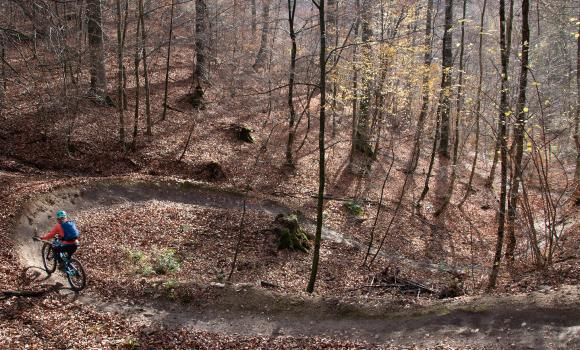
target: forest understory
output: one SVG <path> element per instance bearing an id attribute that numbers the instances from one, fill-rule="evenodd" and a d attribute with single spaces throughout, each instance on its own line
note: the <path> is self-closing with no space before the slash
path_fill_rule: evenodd
<path id="1" fill-rule="evenodd" d="M 580 34 L 561 38 L 562 30 L 579 30 L 578 6 L 563 0 L 562 11 L 542 3 L 529 14 L 529 1 L 475 2 L 368 0 L 272 1 L 159 1 L 133 0 L 65 2 L 34 0 L 35 13 L 30 15 L 27 2 L 12 0 L 0 6 L 7 25 L 0 25 L 0 348 L 13 349 L 501 349 L 580 349 L 580 206 L 580 133 L 580 83 L 575 91 L 578 71 L 570 53 L 580 46 Z M 89 280 L 84 291 L 72 292 L 63 276 L 46 274 L 35 234 L 46 232 L 55 224 L 54 212 L 65 209 L 82 232 L 78 253 Z M 495 24 L 498 11 L 509 19 Z"/>

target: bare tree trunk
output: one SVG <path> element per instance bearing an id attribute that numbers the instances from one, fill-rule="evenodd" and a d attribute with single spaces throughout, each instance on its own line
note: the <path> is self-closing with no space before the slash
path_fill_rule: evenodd
<path id="1" fill-rule="evenodd" d="M 505 0 L 500 0 L 499 10 L 500 24 L 500 44 L 502 71 L 500 91 L 500 98 L 499 121 L 498 137 L 500 141 L 501 177 L 500 197 L 498 213 L 498 220 L 497 239 L 494 260 L 487 287 L 490 290 L 495 288 L 500 267 L 504 237 L 507 188 L 507 142 L 506 137 L 507 133 L 506 112 L 508 111 L 507 88 L 509 76 L 508 65 L 508 49 L 506 45 L 507 40 L 506 29 Z"/>
<path id="2" fill-rule="evenodd" d="M 455 130 L 453 151 L 451 180 L 446 194 L 444 195 L 442 203 L 439 209 L 433 214 L 436 216 L 442 215 L 446 210 L 451 201 L 453 195 L 455 182 L 456 182 L 459 153 L 459 137 L 460 139 L 459 127 L 462 110 L 463 94 L 464 55 L 465 27 L 467 3 L 467 0 L 463 0 L 462 12 L 461 33 L 459 67 L 459 74 L 457 94 L 457 98 L 455 122 Z"/>
<path id="3" fill-rule="evenodd" d="M 270 11 L 270 4 L 271 0 L 262 0 L 262 26 L 260 46 L 253 68 L 256 70 L 263 68 L 266 62 L 268 46 L 268 36 L 270 29 L 269 25 L 270 17 L 269 13 Z"/>
<path id="4" fill-rule="evenodd" d="M 186 142 L 185 142 L 183 150 L 179 158 L 178 157 L 178 162 L 181 162 L 183 159 L 188 149 L 192 137 L 193 131 L 194 133 L 196 123 L 195 119 L 195 115 L 196 115 L 200 112 L 199 111 L 198 109 L 197 112 L 196 112 L 192 121 L 192 124 L 190 128 Z"/>
<path id="5" fill-rule="evenodd" d="M 420 206 L 422 201 L 423 201 L 429 190 L 429 183 L 433 168 L 434 164 L 435 157 L 437 152 L 437 142 L 439 139 L 440 123 L 440 119 L 437 115 L 436 119 L 435 134 L 433 142 L 429 165 L 426 175 L 424 186 L 419 198 L 416 203 L 416 206 Z"/>
<path id="6" fill-rule="evenodd" d="M 141 29 L 142 52 L 143 70 L 145 86 L 145 96 L 146 118 L 146 130 L 145 134 L 148 136 L 152 135 L 151 127 L 152 127 L 150 107 L 150 92 L 149 77 L 147 57 L 146 40 L 146 29 L 144 21 L 144 11 L 143 0 L 139 0 L 139 20 L 141 25 L 142 31 Z"/>
<path id="7" fill-rule="evenodd" d="M 123 88 L 124 84 L 123 67 L 124 41 L 124 32 L 123 23 L 124 23 L 121 11 L 121 0 L 116 0 L 117 28 L 117 53 L 118 75 L 118 99 L 117 106 L 119 118 L 119 140 L 124 150 L 126 146 L 125 139 L 124 112 L 124 92 Z"/>
<path id="8" fill-rule="evenodd" d="M 575 128 L 574 137 L 576 148 L 577 154 L 576 158 L 575 179 L 576 190 L 575 193 L 575 201 L 576 205 L 580 205 L 580 54 L 577 54 L 576 76 L 577 90 L 577 96 L 575 116 Z M 579 23 L 577 43 L 577 49 L 580 53 L 580 23 Z"/>
<path id="9" fill-rule="evenodd" d="M 170 15 L 169 36 L 167 52 L 166 61 L 164 92 L 163 110 L 161 120 L 166 120 L 167 109 L 168 89 L 169 75 L 171 48 L 173 32 L 173 22 L 174 12 L 175 0 L 172 0 L 171 3 Z"/>
<path id="10" fill-rule="evenodd" d="M 291 55 L 290 68 L 288 92 L 289 122 L 289 128 L 287 145 L 286 150 L 286 163 L 291 166 L 293 165 L 293 153 L 292 149 L 295 136 L 295 127 L 294 129 L 296 114 L 294 104 L 294 86 L 297 50 L 296 35 L 294 28 L 294 21 L 297 5 L 295 0 L 288 0 L 289 31 L 291 42 Z"/>
<path id="11" fill-rule="evenodd" d="M 393 138 L 391 138 L 391 150 L 392 160 L 390 164 L 386 175 L 383 181 L 380 194 L 379 201 L 377 208 L 377 212 L 373 224 L 371 228 L 369 242 L 362 265 L 366 266 L 368 258 L 370 255 L 372 247 L 374 243 L 375 236 L 375 232 L 380 215 L 383 204 L 384 195 L 384 191 L 392 169 L 392 167 L 395 161 L 395 156 L 393 144 Z"/>
<path id="12" fill-rule="evenodd" d="M 364 69 L 361 76 L 360 97 L 359 102 L 360 106 L 360 110 L 355 137 L 356 139 L 356 149 L 368 158 L 372 158 L 374 156 L 371 144 L 370 115 L 371 105 L 371 95 L 373 76 L 369 69 Z M 365 63 L 371 60 L 371 49 L 370 42 L 373 36 L 372 23 L 372 4 L 369 2 L 363 4 L 361 16 L 362 20 L 361 29 L 362 51 L 361 58 Z"/>
<path id="13" fill-rule="evenodd" d="M 90 70 L 90 83 L 92 92 L 104 103 L 106 96 L 107 84 L 104 57 L 101 8 L 100 0 L 87 0 L 86 12 L 89 50 Z"/>
<path id="14" fill-rule="evenodd" d="M 207 5 L 205 0 L 196 0 L 196 39 L 195 43 L 196 47 L 196 64 L 194 78 L 195 83 L 200 86 L 209 81 L 209 64 L 208 59 L 210 43 L 210 38 L 209 15 Z"/>
<path id="15" fill-rule="evenodd" d="M 317 276 L 321 242 L 321 237 L 323 221 L 324 192 L 325 184 L 325 132 L 326 118 L 325 114 L 326 110 L 326 42 L 325 19 L 325 0 L 319 0 L 318 4 L 313 0 L 314 5 L 318 8 L 319 14 L 320 46 L 320 59 L 319 63 L 320 67 L 320 106 L 319 139 L 319 184 L 317 210 L 317 218 L 313 257 L 311 273 L 307 289 L 307 293 L 313 293 Z"/>
<path id="16" fill-rule="evenodd" d="M 135 37 L 135 44 L 134 65 L 135 87 L 135 99 L 134 122 L 131 149 L 131 150 L 136 151 L 136 146 L 138 131 L 139 114 L 140 100 L 140 83 L 139 70 L 141 50 L 141 45 L 140 41 L 141 37 L 141 29 L 140 11 L 138 11 L 136 15 L 136 25 L 137 25 Z"/>
<path id="17" fill-rule="evenodd" d="M 327 20 L 328 26 L 327 31 L 327 35 L 334 37 L 334 42 L 331 48 L 336 49 L 338 46 L 339 37 L 338 18 L 338 10 L 339 0 L 328 0 L 327 6 L 328 10 Z M 336 69 L 332 76 L 330 89 L 332 92 L 331 102 L 332 124 L 332 131 L 331 136 L 333 139 L 336 135 L 337 122 L 336 118 L 337 98 L 336 100 L 338 90 L 337 86 L 336 77 Z M 338 62 L 339 58 L 338 54 L 334 53 L 332 62 L 333 66 Z"/>
<path id="18" fill-rule="evenodd" d="M 122 45 L 124 51 L 125 44 L 127 35 L 126 36 L 128 25 L 129 4 L 129 0 L 124 0 L 123 19 L 123 33 L 122 35 L 123 41 Z M 127 91 L 127 71 L 124 63 L 122 67 L 123 81 L 123 90 L 122 88 L 123 96 L 123 106 L 125 110 L 128 110 L 128 100 Z"/>
<path id="19" fill-rule="evenodd" d="M 252 36 L 255 36 L 257 29 L 257 21 L 256 4 L 256 0 L 251 0 L 250 4 L 251 6 L 251 22 Z"/>
<path id="20" fill-rule="evenodd" d="M 442 47 L 442 72 L 440 94 L 436 115 L 437 121 L 437 128 L 432 151 L 431 158 L 423 190 L 417 203 L 418 206 L 423 201 L 429 190 L 429 183 L 434 163 L 434 159 L 437 147 L 437 142 L 439 141 L 438 155 L 439 163 L 439 173 L 437 174 L 435 191 L 436 193 L 437 205 L 443 202 L 443 192 L 448 181 L 449 153 L 448 147 L 449 143 L 451 98 L 452 90 L 451 82 L 453 65 L 452 42 L 452 35 L 451 30 L 453 19 L 453 0 L 446 0 L 445 5 L 445 23 Z"/>
<path id="21" fill-rule="evenodd" d="M 481 99 L 483 75 L 483 37 L 484 39 L 483 31 L 487 4 L 487 0 L 484 0 L 480 21 L 479 44 L 478 49 L 479 75 L 476 99 L 475 122 L 476 131 L 475 129 L 475 148 L 473 161 L 465 195 L 458 206 L 462 206 L 472 192 L 472 185 L 477 163 L 479 152 L 480 123 L 481 103 Z"/>
<path id="22" fill-rule="evenodd" d="M 210 33 L 208 8 L 204 0 L 196 0 L 196 21 L 195 25 L 196 33 L 195 37 L 196 55 L 196 62 L 193 75 L 193 89 L 191 103 L 196 108 L 203 109 L 204 101 L 204 91 L 206 83 L 209 81 L 209 65 L 208 61 Z"/>
<path id="23" fill-rule="evenodd" d="M 3 32 L 0 36 L 0 58 L 1 64 L 0 77 L 1 81 L 0 82 L 0 117 L 3 117 L 3 113 L 5 106 L 5 97 L 7 84 L 6 83 L 5 57 L 5 38 Z"/>
<path id="24" fill-rule="evenodd" d="M 508 205 L 507 226 L 507 241 L 505 257 L 508 265 L 513 264 L 516 245 L 515 226 L 519 193 L 519 186 L 522 179 L 522 169 L 523 147 L 526 121 L 527 121 L 526 93 L 528 77 L 529 51 L 530 30 L 529 25 L 529 0 L 522 0 L 522 24 L 521 59 L 521 69 L 519 79 L 519 93 L 516 110 L 518 114 L 516 124 L 514 128 L 514 138 L 512 148 L 515 153 L 513 162 L 514 170 L 511 180 Z"/>
<path id="25" fill-rule="evenodd" d="M 353 51 L 353 55 L 352 59 L 353 63 L 353 73 L 352 84 L 354 97 L 352 100 L 352 121 L 351 144 L 351 150 L 349 158 L 349 164 L 351 171 L 354 164 L 354 156 L 356 152 L 357 143 L 357 139 L 358 111 L 358 74 L 359 71 L 357 63 L 358 55 L 358 48 L 355 44 Z M 360 23 L 360 0 L 355 0 L 355 6 L 356 18 L 354 26 L 354 41 L 358 40 Z"/>
<path id="26" fill-rule="evenodd" d="M 542 268 L 544 265 L 544 260 L 540 248 L 537 236 L 538 236 L 535 228 L 535 224 L 533 216 L 533 210 L 530 204 L 525 181 L 522 178 L 522 189 L 523 199 L 522 204 L 523 210 L 526 215 L 527 222 L 530 232 L 530 243 L 535 259 L 537 268 Z"/>
<path id="27" fill-rule="evenodd" d="M 428 0 L 427 5 L 426 21 L 425 32 L 424 45 L 426 49 L 424 60 L 422 88 L 422 107 L 418 119 L 413 141 L 413 148 L 406 171 L 408 174 L 413 173 L 416 169 L 420 155 L 421 144 L 424 127 L 429 108 L 429 86 L 432 59 L 432 34 L 433 0 Z"/>
<path id="28" fill-rule="evenodd" d="M 441 125 L 439 149 L 439 155 L 444 158 L 449 159 L 449 152 L 448 148 L 449 144 L 450 120 L 450 112 L 451 80 L 453 64 L 452 41 L 452 35 L 451 31 L 453 23 L 453 0 L 446 0 L 445 5 L 445 26 L 443 38 L 442 59 L 442 73 L 440 102 L 440 115 Z"/>
<path id="29" fill-rule="evenodd" d="M 501 141 L 498 135 L 499 135 L 501 127 L 500 122 L 502 121 L 498 120 L 498 123 L 496 139 L 492 164 L 489 176 L 486 182 L 486 186 L 492 188 L 495 177 L 495 171 L 500 153 Z M 511 48 L 511 40 L 512 34 L 513 12 L 514 0 L 510 0 L 510 10 L 507 22 L 506 35 L 506 42 L 507 64 L 509 65 L 510 56 Z M 506 84 L 505 88 L 508 89 L 510 85 Z M 506 134 L 507 137 L 507 131 Z"/>

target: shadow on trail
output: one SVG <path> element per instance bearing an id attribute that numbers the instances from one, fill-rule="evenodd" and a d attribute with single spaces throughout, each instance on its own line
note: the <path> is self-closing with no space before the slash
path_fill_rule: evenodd
<path id="1" fill-rule="evenodd" d="M 28 266 L 21 271 L 18 286 L 24 297 L 46 297 L 54 292 L 59 294 L 59 302 L 57 308 L 75 301 L 79 299 L 79 292 L 73 291 L 70 287 L 66 287 L 59 279 L 62 277 L 57 277 L 53 274 L 48 274 L 43 267 L 35 266 Z M 37 286 L 41 286 L 44 288 L 40 290 L 33 288 Z M 40 293 L 37 295 L 26 295 L 29 293 Z M 50 309 L 50 304 L 46 306 Z"/>
<path id="2" fill-rule="evenodd" d="M 22 270 L 19 281 L 20 283 L 20 287 L 24 287 L 29 286 L 33 283 L 37 284 L 42 283 L 46 281 L 51 277 L 48 275 L 43 267 L 35 266 L 28 266 Z"/>

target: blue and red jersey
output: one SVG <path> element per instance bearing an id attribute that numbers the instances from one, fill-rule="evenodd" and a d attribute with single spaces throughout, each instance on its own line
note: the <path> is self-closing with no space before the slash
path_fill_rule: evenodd
<path id="1" fill-rule="evenodd" d="M 58 235 L 58 237 L 61 241 L 62 244 L 77 244 L 79 243 L 78 239 L 67 241 L 63 240 L 64 236 L 64 231 L 60 223 L 57 223 L 50 232 L 41 237 L 42 240 L 48 240 L 53 238 Z"/>

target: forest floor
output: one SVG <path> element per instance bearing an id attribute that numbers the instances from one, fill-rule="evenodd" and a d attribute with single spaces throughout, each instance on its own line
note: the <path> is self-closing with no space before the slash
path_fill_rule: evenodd
<path id="1" fill-rule="evenodd" d="M 355 237 L 327 229 L 321 263 L 323 267 L 314 297 L 303 292 L 308 272 L 309 255 L 276 250 L 275 238 L 268 230 L 275 215 L 298 209 L 278 202 L 272 196 L 254 195 L 248 199 L 248 226 L 245 231 L 242 252 L 232 285 L 220 283 L 229 266 L 228 256 L 216 253 L 233 247 L 243 198 L 240 191 L 203 183 L 147 176 L 96 178 L 48 179 L 4 173 L 10 193 L 3 204 L 4 228 L 12 232 L 3 256 L 22 263 L 23 274 L 4 264 L 2 282 L 17 289 L 36 289 L 66 281 L 58 277 L 46 278 L 40 257 L 40 246 L 29 239 L 36 228 L 42 231 L 50 227 L 53 210 L 59 207 L 74 212 L 83 233 L 83 245 L 78 255 L 88 268 L 89 288 L 78 295 L 64 289 L 37 299 L 3 300 L 1 345 L 14 349 L 28 343 L 31 349 L 51 346 L 65 348 L 133 347 L 156 348 L 179 348 L 197 346 L 204 348 L 367 348 L 371 347 L 420 349 L 475 348 L 573 348 L 579 345 L 579 290 L 577 285 L 541 286 L 534 292 L 466 296 L 442 301 L 428 295 L 420 297 L 364 287 L 372 274 L 353 259 L 361 254 Z M 182 264 L 178 272 L 162 275 L 144 271 L 145 265 L 167 249 L 172 249 Z M 422 270 L 413 276 L 438 276 L 425 265 L 412 263 L 406 270 Z M 69 330 L 61 336 L 50 334 L 51 322 L 64 322 Z M 309 218 L 304 218 L 305 228 L 312 230 Z M 262 280 L 277 286 L 261 285 Z"/>
<path id="2" fill-rule="evenodd" d="M 509 272 L 502 268 L 495 292 L 484 292 L 496 238 L 496 193 L 483 187 L 490 159 L 479 161 L 474 192 L 461 209 L 454 205 L 466 188 L 465 168 L 458 178 L 456 193 L 441 225 L 434 225 L 434 199 L 432 190 L 419 210 L 413 204 L 422 188 L 430 147 L 424 147 L 416 175 L 399 212 L 395 210 L 411 135 L 411 121 L 401 120 L 400 129 L 385 131 L 380 154 L 370 168 L 357 160 L 355 168 L 349 168 L 350 126 L 345 112 L 337 111 L 337 134 L 327 140 L 327 185 L 320 267 L 314 295 L 304 293 L 310 271 L 311 254 L 278 250 L 273 225 L 276 213 L 298 211 L 305 229 L 312 234 L 316 205 L 318 159 L 316 102 L 297 128 L 295 168 L 285 166 L 284 151 L 287 138 L 285 97 L 282 92 L 260 93 L 268 83 L 260 74 L 228 70 L 207 93 L 208 108 L 194 112 L 183 98 L 188 92 L 191 53 L 182 48 L 173 55 L 169 118 L 160 121 L 163 71 L 161 65 L 151 65 L 153 138 L 139 134 L 134 152 L 124 152 L 117 141 L 118 121 L 115 109 L 79 99 L 74 111 L 62 101 L 57 79 L 27 93 L 8 88 L 6 99 L 10 102 L 0 119 L 0 290 L 40 290 L 63 280 L 45 277 L 40 261 L 39 246 L 30 239 L 36 227 L 41 233 L 54 224 L 53 213 L 58 207 L 69 211 L 82 230 L 82 245 L 77 254 L 90 276 L 87 289 L 76 295 L 64 290 L 34 298 L 8 298 L 0 301 L 0 348 L 63 349 L 139 348 L 151 349 L 218 348 L 384 348 L 433 349 L 580 348 L 580 303 L 578 249 L 580 242 L 579 208 L 562 204 L 563 230 L 550 270 L 536 270 L 525 234 L 518 232 L 517 263 Z M 466 295 L 439 301 L 437 295 L 405 293 L 387 288 L 368 287 L 375 276 L 387 270 L 439 292 L 460 276 Z M 361 267 L 376 217 L 375 246 L 384 246 L 371 267 Z M 163 258 L 179 262 L 180 268 L 165 274 L 155 273 L 155 262 Z M 242 236 L 241 253 L 230 284 L 226 282 L 239 232 Z M 254 144 L 240 141 L 231 125 L 244 125 L 253 130 Z M 249 189 L 248 209 L 242 233 L 240 227 L 244 189 Z M 531 205 L 540 213 L 541 196 L 530 186 Z M 356 216 L 346 207 L 356 202 L 363 212 Z M 128 87 L 129 111 L 134 107 L 133 91 Z M 67 148 L 65 132 L 73 134 Z M 387 180 L 380 208 L 382 183 Z M 184 149 L 191 129 L 191 145 Z M 440 175 L 436 165 L 432 181 Z"/>

